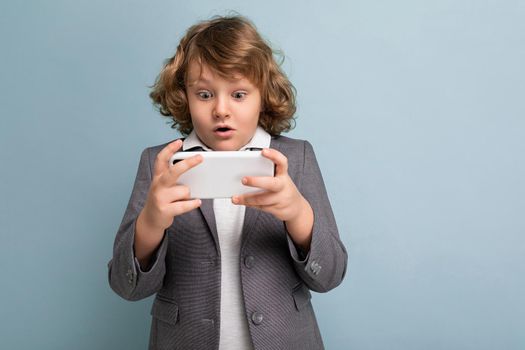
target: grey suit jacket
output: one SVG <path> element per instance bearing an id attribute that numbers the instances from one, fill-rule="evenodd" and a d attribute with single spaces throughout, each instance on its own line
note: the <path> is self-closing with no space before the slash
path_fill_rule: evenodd
<path id="1" fill-rule="evenodd" d="M 323 349 L 323 344 L 311 302 L 310 291 L 327 292 L 340 284 L 346 273 L 347 252 L 339 237 L 337 226 L 313 148 L 309 142 L 282 136 L 272 136 L 270 147 L 278 150 L 288 158 L 288 172 L 298 189 L 310 204 L 314 213 L 314 223 L 310 250 L 305 256 L 294 244 L 287 232 L 284 223 L 271 214 L 246 206 L 239 263 L 246 314 L 251 338 L 255 349 L 281 349 L 292 350 Z M 124 299 L 135 301 L 156 294 L 151 310 L 152 319 L 148 349 L 200 349 L 219 349 L 221 269 L 220 251 L 212 199 L 203 199 L 201 207 L 174 218 L 173 223 L 164 233 L 164 237 L 149 266 L 143 271 L 134 255 L 133 245 L 136 220 L 145 203 L 151 182 L 155 157 L 166 144 L 146 148 L 142 153 L 132 193 L 114 242 L 113 255 L 107 266 L 110 287 Z"/>

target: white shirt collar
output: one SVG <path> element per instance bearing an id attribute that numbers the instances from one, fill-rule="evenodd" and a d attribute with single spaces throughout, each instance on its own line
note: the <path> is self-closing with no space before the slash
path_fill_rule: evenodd
<path id="1" fill-rule="evenodd" d="M 260 126 L 257 126 L 255 133 L 251 140 L 245 145 L 238 150 L 242 151 L 252 147 L 263 148 L 269 148 L 271 140 L 271 135 L 267 132 Z M 190 134 L 187 136 L 183 142 L 182 151 L 198 146 L 203 147 L 204 150 L 209 151 L 214 151 L 203 144 L 196 134 L 195 130 L 192 130 Z"/>

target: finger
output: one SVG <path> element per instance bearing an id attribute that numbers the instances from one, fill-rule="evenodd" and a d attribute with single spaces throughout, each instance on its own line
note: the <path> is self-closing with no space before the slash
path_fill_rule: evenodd
<path id="1" fill-rule="evenodd" d="M 184 185 L 178 185 L 171 187 L 163 186 L 159 186 L 153 189 L 153 192 L 149 194 L 151 194 L 151 200 L 158 207 L 165 207 L 171 204 L 181 200 L 188 200 L 192 199 L 189 187 Z"/>
<path id="2" fill-rule="evenodd" d="M 166 170 L 168 169 L 169 165 L 169 160 L 173 154 L 177 152 L 181 148 L 182 144 L 182 140 L 178 139 L 170 143 L 161 150 L 157 155 L 155 160 L 154 171 L 154 176 L 162 174 Z"/>
<path id="3" fill-rule="evenodd" d="M 195 199 L 191 197 L 191 192 L 189 187 L 185 185 L 176 185 L 173 187 L 169 188 L 169 197 L 168 197 L 170 202 L 174 202 L 182 200 L 186 200 Z"/>
<path id="4" fill-rule="evenodd" d="M 177 201 L 171 204 L 169 208 L 170 212 L 174 217 L 183 214 L 199 207 L 202 203 L 203 202 L 199 199 L 193 199 L 191 200 L 187 200 Z"/>
<path id="5" fill-rule="evenodd" d="M 261 188 L 273 192 L 277 192 L 281 190 L 283 186 L 283 182 L 279 179 L 275 177 L 265 176 L 247 176 L 242 179 L 242 183 L 246 186 Z"/>
<path id="6" fill-rule="evenodd" d="M 168 171 L 163 174 L 163 182 L 168 186 L 172 186 L 176 184 L 178 179 L 180 175 L 199 164 L 203 161 L 203 156 L 199 154 L 179 161 L 175 165 L 169 166 Z"/>
<path id="7" fill-rule="evenodd" d="M 276 202 L 275 196 L 273 193 L 265 192 L 258 192 L 254 193 L 250 193 L 241 195 L 233 196 L 232 201 L 234 204 L 241 205 L 257 207 L 261 207 L 275 204 Z"/>
<path id="8" fill-rule="evenodd" d="M 268 158 L 274 162 L 276 166 L 275 175 L 276 176 L 282 175 L 287 173 L 288 171 L 288 160 L 286 156 L 285 156 L 280 152 L 274 149 L 270 148 L 264 148 L 262 151 L 262 155 Z"/>

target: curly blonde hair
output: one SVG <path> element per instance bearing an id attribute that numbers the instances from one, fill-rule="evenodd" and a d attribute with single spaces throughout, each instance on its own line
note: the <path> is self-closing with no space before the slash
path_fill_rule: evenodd
<path id="1" fill-rule="evenodd" d="M 193 62 L 204 64 L 220 77 L 231 79 L 239 73 L 260 89 L 262 106 L 258 124 L 272 135 L 278 135 L 282 132 L 287 132 L 295 127 L 294 114 L 296 110 L 296 90 L 280 68 L 284 58 L 278 64 L 272 55 L 281 51 L 274 51 L 259 34 L 251 21 L 241 15 L 215 16 L 210 19 L 195 24 L 189 28 L 177 47 L 175 55 L 165 60 L 163 69 L 157 77 L 149 95 L 154 105 L 163 116 L 171 118 L 171 128 L 176 128 L 183 134 L 188 135 L 193 129 L 186 92 L 189 64 Z"/>

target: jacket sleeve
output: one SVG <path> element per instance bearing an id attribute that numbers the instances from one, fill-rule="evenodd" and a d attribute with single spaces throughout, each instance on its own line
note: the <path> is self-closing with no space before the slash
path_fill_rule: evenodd
<path id="1" fill-rule="evenodd" d="M 152 177 L 149 149 L 145 148 L 142 152 L 132 192 L 121 223 L 116 235 L 113 248 L 113 256 L 108 265 L 108 278 L 111 289 L 124 299 L 135 301 L 145 298 L 155 293 L 161 288 L 165 272 L 165 259 L 168 241 L 168 235 L 165 229 L 163 240 L 151 258 L 150 265 L 143 270 L 135 256 L 134 249 L 134 240 L 136 220 L 145 203 L 150 186 Z"/>
<path id="2" fill-rule="evenodd" d="M 297 185 L 298 189 L 312 207 L 314 218 L 310 248 L 306 254 L 296 247 L 289 234 L 287 235 L 289 248 L 296 271 L 309 289 L 318 292 L 327 292 L 340 284 L 345 276 L 347 267 L 347 252 L 339 236 L 338 230 L 320 170 L 312 146 L 308 141 L 304 141 L 304 154 L 303 171 Z"/>

